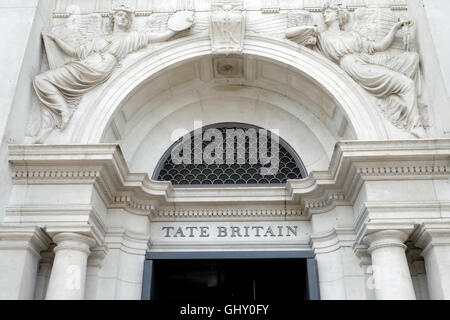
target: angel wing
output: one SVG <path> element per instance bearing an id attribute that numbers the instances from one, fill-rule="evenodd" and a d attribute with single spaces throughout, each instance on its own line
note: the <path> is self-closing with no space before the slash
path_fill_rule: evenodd
<path id="1" fill-rule="evenodd" d="M 300 26 L 312 26 L 312 16 L 309 11 L 301 10 L 293 11 L 288 13 L 288 28 Z M 292 41 L 304 46 L 312 46 L 316 44 L 317 40 L 316 36 L 312 30 L 303 33 L 297 36 L 290 39 Z"/>
<path id="2" fill-rule="evenodd" d="M 372 41 L 380 41 L 390 32 L 392 28 L 399 20 L 391 11 L 390 9 L 376 8 L 360 8 L 355 11 L 355 22 L 352 27 L 352 31 L 359 33 L 362 36 Z M 391 49 L 403 51 L 408 50 L 415 51 L 414 26 L 407 26 L 398 32 L 392 45 Z"/>
<path id="3" fill-rule="evenodd" d="M 282 14 L 273 15 L 261 18 L 257 18 L 249 19 L 246 29 L 249 32 L 268 35 L 279 38 L 284 38 L 286 30 L 288 23 L 288 13 L 280 13 Z"/>
<path id="4" fill-rule="evenodd" d="M 190 34 L 194 34 L 203 32 L 207 30 L 209 30 L 210 20 L 209 22 L 209 17 L 207 14 L 206 16 L 196 15 L 193 27 L 190 30 Z"/>
<path id="5" fill-rule="evenodd" d="M 287 28 L 299 26 L 303 26 L 312 25 L 310 12 L 301 10 L 292 11 L 262 18 L 255 19 L 252 21 L 250 20 L 247 25 L 247 30 L 251 32 L 265 34 L 274 37 L 281 38 L 285 38 L 285 35 Z M 289 39 L 299 44 L 307 46 L 316 42 L 313 34 L 306 33 L 291 39 Z"/>
<path id="6" fill-rule="evenodd" d="M 151 15 L 145 25 L 145 30 L 152 32 L 160 32 L 168 30 L 168 21 L 172 14 L 166 13 L 157 13 Z M 194 19 L 194 23 L 192 27 L 187 30 L 178 33 L 172 38 L 175 39 L 203 32 L 209 28 L 209 16 L 203 16 L 196 14 Z"/>
<path id="7" fill-rule="evenodd" d="M 287 26 L 288 28 L 300 26 L 304 26 L 311 25 L 312 23 L 312 17 L 310 12 L 309 11 L 301 10 L 298 10 L 294 11 L 289 11 L 287 15 L 288 22 Z"/>
<path id="8" fill-rule="evenodd" d="M 56 24 L 55 23 L 51 29 L 51 33 L 57 37 L 64 40 L 68 44 L 75 48 L 94 39 L 102 36 L 106 33 L 104 29 L 103 19 L 100 14 L 90 14 L 88 15 L 73 15 Z M 49 37 L 44 34 L 43 37 L 50 69 L 55 69 L 71 61 L 71 58 L 61 51 L 59 47 Z"/>
<path id="9" fill-rule="evenodd" d="M 167 24 L 170 17 L 170 13 L 157 13 L 150 15 L 145 25 L 145 29 L 148 31 L 153 32 L 162 32 L 167 30 L 168 28 Z"/>

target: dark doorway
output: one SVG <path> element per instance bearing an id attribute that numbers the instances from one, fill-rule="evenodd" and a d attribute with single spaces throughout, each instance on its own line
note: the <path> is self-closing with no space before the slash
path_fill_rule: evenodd
<path id="1" fill-rule="evenodd" d="M 305 259 L 279 259 L 249 260 L 160 260 L 154 262 L 155 289 L 152 299 L 159 300 L 193 300 L 200 301 L 223 300 L 229 301 L 236 300 L 254 301 L 259 300 L 274 300 L 305 299 L 307 276 Z"/>
<path id="2" fill-rule="evenodd" d="M 142 295 L 143 299 L 171 301 L 215 301 L 219 300 L 228 301 L 236 300 L 255 301 L 292 300 L 307 299 L 312 300 L 319 299 L 317 268 L 313 252 L 309 251 L 283 252 L 259 252 L 218 252 L 147 253 L 145 262 Z"/>

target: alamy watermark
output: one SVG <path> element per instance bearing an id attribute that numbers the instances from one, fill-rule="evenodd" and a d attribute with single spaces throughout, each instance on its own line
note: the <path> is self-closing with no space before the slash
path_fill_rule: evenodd
<path id="1" fill-rule="evenodd" d="M 235 164 L 243 164 L 247 163 L 251 165 L 258 164 L 262 165 L 260 172 L 261 176 L 270 175 L 277 175 L 280 163 L 279 155 L 280 151 L 278 129 L 271 130 L 250 128 L 245 129 L 241 128 L 228 128 L 223 132 L 216 128 L 211 128 L 204 130 L 201 122 L 197 121 L 194 124 L 194 131 L 189 132 L 185 129 L 178 129 L 173 132 L 172 138 L 175 142 L 181 139 L 171 150 L 171 160 L 176 165 L 183 164 L 187 165 L 192 164 L 206 164 L 210 165 L 215 164 L 219 165 L 224 164 L 230 165 Z M 207 143 L 206 147 L 202 148 L 205 141 Z M 246 144 L 250 147 L 246 150 Z"/>

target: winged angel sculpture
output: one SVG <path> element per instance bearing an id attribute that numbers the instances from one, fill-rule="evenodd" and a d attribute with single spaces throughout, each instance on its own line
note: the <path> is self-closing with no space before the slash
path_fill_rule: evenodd
<path id="1" fill-rule="evenodd" d="M 63 131 L 68 124 L 83 95 L 96 86 L 106 82 L 110 77 L 113 71 L 127 55 L 146 47 L 150 43 L 165 41 L 190 28 L 194 23 L 193 12 L 189 11 L 180 11 L 164 21 L 152 18 L 151 23 L 153 27 L 140 31 L 132 30 L 134 11 L 128 7 L 122 6 L 111 12 L 108 25 L 108 31 L 104 32 L 102 16 L 94 14 L 79 17 L 72 21 L 73 26 L 68 23 L 53 28 L 52 33 L 43 35 L 49 62 L 50 70 L 35 77 L 33 83 L 36 94 L 42 106 L 42 113 L 41 128 L 36 138 L 35 143 L 43 143 L 56 127 Z M 154 32 L 155 26 L 158 30 L 162 23 L 166 23 L 167 30 Z"/>
<path id="2" fill-rule="evenodd" d="M 425 137 L 425 132 L 421 115 L 419 109 L 417 98 L 420 94 L 419 63 L 419 57 L 417 53 L 411 51 L 410 39 L 412 22 L 408 20 L 400 20 L 391 13 L 384 12 L 379 9 L 360 8 L 355 13 L 355 23 L 350 31 L 343 30 L 349 19 L 348 11 L 340 5 L 326 3 L 321 10 L 327 30 L 321 31 L 317 26 L 303 25 L 287 28 L 286 37 L 292 39 L 309 37 L 308 44 L 313 46 L 326 57 L 337 64 L 360 85 L 371 94 L 376 97 L 381 110 L 392 123 L 397 127 L 408 131 L 416 137 Z M 315 41 L 310 41 L 312 36 Z M 399 33 L 402 37 L 399 41 Z"/>

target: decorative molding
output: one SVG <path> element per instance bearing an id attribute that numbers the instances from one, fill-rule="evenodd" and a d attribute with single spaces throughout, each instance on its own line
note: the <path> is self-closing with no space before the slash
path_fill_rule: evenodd
<path id="1" fill-rule="evenodd" d="M 363 242 L 369 246 L 368 253 L 371 254 L 375 250 L 380 248 L 391 247 L 399 247 L 406 251 L 406 245 L 403 243 L 409 238 L 409 232 L 405 230 L 393 229 L 381 229 L 383 230 L 376 231 L 368 234 L 364 237 Z"/>
<path id="2" fill-rule="evenodd" d="M 315 233 L 310 235 L 311 239 L 310 244 L 316 254 L 324 254 L 333 252 L 339 250 L 341 247 L 339 239 L 335 228 L 327 232 Z"/>
<path id="3" fill-rule="evenodd" d="M 318 213 L 330 210 L 331 208 L 337 204 L 345 205 L 350 203 L 346 202 L 345 195 L 342 193 L 329 193 L 331 194 L 327 194 L 319 200 L 307 200 L 303 201 L 305 202 L 304 206 L 306 210 L 310 211 L 314 211 L 314 213 Z"/>
<path id="4" fill-rule="evenodd" d="M 404 11 L 408 10 L 408 5 L 406 1 L 404 0 L 391 0 L 391 2 L 389 5 L 390 9 L 394 11 Z"/>
<path id="5" fill-rule="evenodd" d="M 341 142 L 337 145 L 328 171 L 312 172 L 308 178 L 300 180 L 289 180 L 285 186 L 275 187 L 237 187 L 173 188 L 170 182 L 159 182 L 150 180 L 147 174 L 130 173 L 118 145 L 62 146 L 35 145 L 31 146 L 9 146 L 10 159 L 14 184 L 48 184 L 53 185 L 92 184 L 100 195 L 108 208 L 122 208 L 131 213 L 139 215 L 147 215 L 155 219 L 222 217 L 283 217 L 308 219 L 312 214 L 326 212 L 337 206 L 352 206 L 365 181 L 375 181 L 419 179 L 447 180 L 450 173 L 450 140 L 441 140 L 365 141 Z M 412 203 L 402 201 L 377 203 L 373 202 L 366 202 L 364 207 L 357 210 L 367 210 L 360 214 L 355 223 L 355 230 L 360 230 L 368 214 L 367 209 L 371 212 L 382 212 L 394 207 L 396 212 L 412 208 L 423 208 L 433 210 L 449 207 L 449 202 L 443 200 L 427 203 Z M 34 209 L 40 215 L 52 212 L 70 212 L 70 208 L 38 208 L 23 204 L 19 207 L 8 207 L 6 220 L 13 219 L 18 213 L 21 217 L 32 216 Z M 229 207 L 238 201 L 244 210 L 236 210 Z M 264 205 L 272 209 L 263 210 Z"/>
<path id="6" fill-rule="evenodd" d="M 75 170 L 59 169 L 52 167 L 54 168 L 44 168 L 40 169 L 38 168 L 25 170 L 21 168 L 18 168 L 12 172 L 12 179 L 18 184 L 31 184 L 36 183 L 40 184 L 45 183 L 54 183 L 60 181 L 66 184 L 71 181 L 76 182 L 83 182 L 85 181 L 89 183 L 93 181 L 100 176 L 100 170 L 94 170 L 87 171 Z"/>
<path id="7" fill-rule="evenodd" d="M 367 5 L 366 1 L 364 0 L 348 0 L 347 3 L 347 9 L 350 11 L 354 11 L 360 8 L 366 7 Z"/>
<path id="8" fill-rule="evenodd" d="M 78 233 L 63 232 L 57 233 L 53 236 L 53 242 L 58 245 L 54 248 L 55 255 L 59 250 L 72 250 L 84 252 L 88 257 L 91 253 L 90 249 L 97 243 L 94 239 L 88 236 Z"/>
<path id="9" fill-rule="evenodd" d="M 207 209 L 203 208 L 193 209 L 184 209 L 180 208 L 179 210 L 173 209 L 161 209 L 156 211 L 151 217 L 155 219 L 174 218 L 232 218 L 255 217 L 261 218 L 278 217 L 292 217 L 301 218 L 305 216 L 305 215 L 301 209 L 284 209 L 286 208 L 272 209 L 237 208 L 225 209 Z"/>
<path id="10" fill-rule="evenodd" d="M 376 113 L 376 106 L 371 97 L 366 94 L 340 70 L 338 66 L 316 52 L 299 46 L 292 42 L 248 33 L 244 42 L 244 51 L 254 56 L 283 61 L 289 64 L 293 71 L 300 71 L 310 78 L 314 79 L 323 87 L 327 88 L 331 96 L 335 98 L 337 104 L 343 108 L 354 128 L 357 138 L 362 140 L 381 139 L 387 139 L 385 128 L 380 120 L 381 116 Z M 82 114 L 77 122 L 79 125 L 70 132 L 71 140 L 75 143 L 99 143 L 111 122 L 104 119 L 104 114 L 117 114 L 125 97 L 133 92 L 136 82 L 132 79 L 141 78 L 150 78 L 163 69 L 177 64 L 188 56 L 193 59 L 205 56 L 212 53 L 210 36 L 203 33 L 186 38 L 181 38 L 163 45 L 163 50 L 158 52 L 150 51 L 137 56 L 130 67 L 121 70 L 119 75 L 108 82 L 108 90 L 100 90 L 95 103 L 88 103 L 84 106 L 89 111 L 89 116 Z M 167 59 L 157 61 L 162 53 Z M 345 99 L 341 92 L 346 92 Z"/>
<path id="11" fill-rule="evenodd" d="M 107 246 L 109 250 L 119 250 L 129 254 L 136 255 L 145 255 L 148 249 L 149 245 L 149 235 L 136 234 L 132 232 L 128 231 L 123 228 L 111 228 L 107 231 L 104 242 Z"/>
<path id="12" fill-rule="evenodd" d="M 432 163 L 429 165 L 424 164 L 424 165 L 395 166 L 378 166 L 374 165 L 369 167 L 361 167 L 357 169 L 358 174 L 365 176 L 387 176 L 391 177 L 395 176 L 399 176 L 406 177 L 404 176 L 414 175 L 414 178 L 418 178 L 417 176 L 427 175 L 425 176 L 434 175 L 446 175 L 450 173 L 450 162 L 445 163 L 445 161 L 442 163 L 437 165 Z"/>
<path id="13" fill-rule="evenodd" d="M 356 242 L 357 236 L 353 227 L 343 228 L 345 227 L 336 227 L 335 229 L 339 240 L 342 247 L 346 247 L 353 248 Z"/>
<path id="14" fill-rule="evenodd" d="M 15 224 L 4 224 L 0 226 L 0 250 L 28 250 L 34 255 L 40 258 L 40 252 L 48 249 L 51 243 L 51 239 L 40 227 L 34 226 L 26 226 Z"/>
<path id="15" fill-rule="evenodd" d="M 55 19 L 64 18 L 69 18 L 71 14 L 66 12 L 54 12 L 53 14 L 53 18 Z"/>
<path id="16" fill-rule="evenodd" d="M 155 209 L 155 204 L 151 202 L 138 200 L 133 199 L 132 195 L 116 195 L 113 202 L 110 205 L 111 208 L 115 208 L 120 207 L 125 208 L 128 212 L 133 213 L 139 215 L 143 215 L 147 216 L 152 214 Z"/>
<path id="17" fill-rule="evenodd" d="M 280 1 L 278 0 L 261 0 L 261 13 L 266 14 L 275 14 L 280 12 Z"/>
<path id="18" fill-rule="evenodd" d="M 445 221 L 427 222 L 423 223 L 412 233 L 411 238 L 415 246 L 423 249 L 422 254 L 424 254 L 433 247 L 438 246 L 450 246 L 450 219 L 443 220 Z"/>
<path id="19" fill-rule="evenodd" d="M 25 205 L 9 205 L 4 212 L 6 212 L 4 220 L 7 225 L 17 225 L 32 226 L 34 225 L 45 226 L 45 232 L 52 237 L 55 234 L 64 232 L 84 234 L 93 238 L 100 244 L 103 240 L 106 229 L 106 222 L 92 205 L 61 204 L 57 205 L 52 204 L 46 205 L 27 204 Z"/>
<path id="20" fill-rule="evenodd" d="M 246 17 L 242 0 L 232 0 L 228 1 L 218 0 L 213 0 L 210 14 L 212 50 L 213 54 L 225 55 L 234 54 L 242 55 L 243 50 L 244 39 L 246 23 Z"/>
<path id="21" fill-rule="evenodd" d="M 140 10 L 136 11 L 135 12 L 135 16 L 139 17 L 142 16 L 151 16 L 153 12 L 152 10 L 145 10 L 139 11 Z"/>

